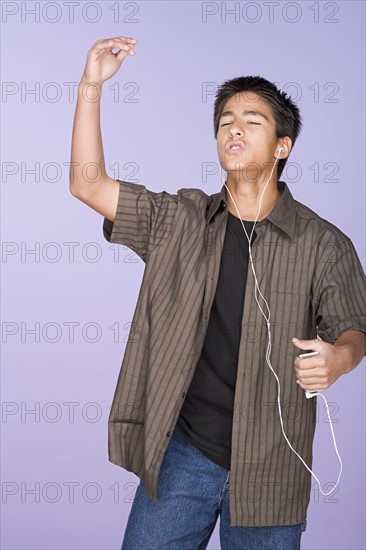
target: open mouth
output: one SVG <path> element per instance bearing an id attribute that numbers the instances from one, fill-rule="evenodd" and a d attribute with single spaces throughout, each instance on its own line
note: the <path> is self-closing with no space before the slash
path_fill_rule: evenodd
<path id="1" fill-rule="evenodd" d="M 244 146 L 242 142 L 236 141 L 230 141 L 226 146 L 226 151 L 235 153 L 244 149 Z"/>

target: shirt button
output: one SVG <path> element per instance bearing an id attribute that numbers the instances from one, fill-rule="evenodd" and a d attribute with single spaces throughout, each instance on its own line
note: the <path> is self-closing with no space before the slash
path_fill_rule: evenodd
<path id="1" fill-rule="evenodd" d="M 186 394 L 184 391 L 182 394 L 182 398 L 184 398 Z"/>
<path id="2" fill-rule="evenodd" d="M 170 431 L 168 431 L 166 435 L 168 438 L 170 435 Z"/>

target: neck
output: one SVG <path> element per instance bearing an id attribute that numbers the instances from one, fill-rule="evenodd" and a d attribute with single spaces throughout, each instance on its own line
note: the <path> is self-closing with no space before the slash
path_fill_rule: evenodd
<path id="1" fill-rule="evenodd" d="M 255 221 L 258 211 L 260 198 L 266 183 L 250 182 L 242 181 L 237 183 L 228 177 L 226 184 L 230 192 L 230 194 L 225 186 L 225 195 L 230 213 L 237 217 L 239 217 L 236 207 L 238 208 L 240 214 L 240 218 L 249 221 Z M 276 182 L 274 180 L 269 182 L 264 193 L 262 198 L 260 211 L 257 220 L 260 221 L 267 217 L 278 201 L 281 195 Z"/>

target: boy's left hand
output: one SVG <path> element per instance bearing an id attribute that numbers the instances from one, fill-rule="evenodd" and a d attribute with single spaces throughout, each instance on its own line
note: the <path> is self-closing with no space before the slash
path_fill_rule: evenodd
<path id="1" fill-rule="evenodd" d="M 297 376 L 297 382 L 303 390 L 319 390 L 328 388 L 342 375 L 352 370 L 352 357 L 349 349 L 345 346 L 338 345 L 336 346 L 317 339 L 307 340 L 292 339 L 293 344 L 301 350 L 309 350 L 316 351 L 320 354 L 306 358 L 302 358 L 296 357 L 294 363 Z"/>

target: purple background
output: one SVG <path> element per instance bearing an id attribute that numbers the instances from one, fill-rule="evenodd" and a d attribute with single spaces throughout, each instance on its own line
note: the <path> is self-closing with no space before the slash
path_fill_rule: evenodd
<path id="1" fill-rule="evenodd" d="M 64 2 L 39 2 L 39 20 L 24 14 L 24 8 L 34 9 L 35 2 L 2 2 L 2 80 L 6 90 L 2 100 L 2 238 L 3 242 L 2 345 L 2 549 L 119 549 L 139 478 L 107 461 L 107 421 L 145 264 L 126 247 L 108 244 L 102 236 L 102 216 L 70 195 L 68 167 L 75 102 L 65 82 L 78 83 L 84 70 L 87 52 L 96 40 L 120 35 L 138 38 L 135 57 L 128 57 L 117 74 L 104 85 L 101 111 L 104 152 L 109 175 L 144 184 L 150 190 L 175 192 L 182 187 L 199 187 L 211 195 L 222 187 L 218 172 L 203 178 L 203 163 L 217 163 L 212 119 L 214 87 L 224 80 L 242 75 L 261 75 L 287 89 L 298 103 L 305 123 L 288 163 L 293 165 L 283 175 L 294 197 L 340 228 L 353 241 L 363 266 L 365 261 L 365 206 L 364 135 L 365 106 L 364 41 L 365 3 L 359 2 L 274 2 L 274 18 L 264 2 L 237 2 L 239 13 L 225 14 L 236 3 L 166 2 L 119 2 L 119 18 L 113 18 L 116 2 L 78 3 L 72 20 Z M 333 404 L 336 439 L 345 466 L 338 493 L 327 498 L 319 494 L 314 483 L 302 549 L 364 549 L 365 376 L 363 362 L 324 393 Z M 323 483 L 337 478 L 338 465 L 321 399 L 314 451 L 314 470 Z M 219 549 L 218 522 L 208 548 Z M 38 99 L 23 92 L 40 86 Z M 203 11 L 209 8 L 215 12 L 204 23 Z M 332 166 L 333 162 L 340 168 L 331 182 Z M 319 163 L 319 178 L 314 178 L 314 163 Z M 73 339 L 67 327 L 76 322 Z M 37 165 L 37 175 L 26 173 Z M 130 163 L 139 169 L 133 176 Z"/>

